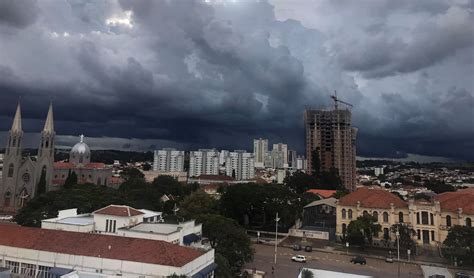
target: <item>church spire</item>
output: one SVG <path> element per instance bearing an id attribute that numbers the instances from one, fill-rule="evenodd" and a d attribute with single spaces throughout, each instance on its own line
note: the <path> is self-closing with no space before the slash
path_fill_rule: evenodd
<path id="1" fill-rule="evenodd" d="M 53 107 L 51 102 L 50 104 L 47 116 L 44 127 L 43 132 L 48 133 L 52 133 L 54 132 L 54 128 L 53 111 Z"/>
<path id="2" fill-rule="evenodd" d="M 16 111 L 16 113 L 14 118 L 11 130 L 12 133 L 15 133 L 22 132 L 22 126 L 21 113 L 21 109 L 20 104 L 19 102 Z"/>

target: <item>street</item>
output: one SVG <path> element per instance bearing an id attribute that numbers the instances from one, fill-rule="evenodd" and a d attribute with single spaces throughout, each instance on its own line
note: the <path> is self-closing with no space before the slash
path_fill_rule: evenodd
<path id="1" fill-rule="evenodd" d="M 297 277 L 299 270 L 302 266 L 313 268 L 364 275 L 376 277 L 398 277 L 398 265 L 396 262 L 392 263 L 388 263 L 382 260 L 367 258 L 367 265 L 355 265 L 349 262 L 352 256 L 342 255 L 313 251 L 314 252 L 294 251 L 290 248 L 278 247 L 277 266 L 274 265 L 274 247 L 269 245 L 253 245 L 255 251 L 254 262 L 246 264 L 245 268 L 252 269 L 262 270 L 266 272 L 268 277 L 273 277 L 290 278 Z M 401 263 L 400 268 L 400 277 L 406 278 L 411 277 L 423 277 L 422 272 L 418 265 Z M 291 257 L 295 255 L 305 255 L 308 261 L 304 264 L 291 261 Z M 275 269 L 272 276 L 272 265 Z"/>

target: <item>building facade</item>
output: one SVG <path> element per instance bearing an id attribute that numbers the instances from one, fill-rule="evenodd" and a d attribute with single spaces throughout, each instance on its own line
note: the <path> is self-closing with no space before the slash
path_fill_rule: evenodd
<path id="1" fill-rule="evenodd" d="M 29 156 L 24 157 L 22 153 L 23 131 L 22 126 L 21 109 L 20 104 L 18 104 L 11 129 L 9 132 L 3 162 L 2 178 L 0 182 L 0 210 L 7 212 L 14 212 L 23 207 L 29 199 L 33 198 L 38 192 L 38 184 L 42 179 L 44 186 L 42 190 L 47 191 L 52 190 L 51 185 L 53 174 L 55 134 L 53 120 L 53 108 L 50 104 L 43 131 L 42 129 L 37 158 L 35 159 Z"/>
<path id="2" fill-rule="evenodd" d="M 190 151 L 189 170 L 189 177 L 196 177 L 202 175 L 219 175 L 219 160 L 220 156 L 219 152 L 215 149 L 200 149 L 197 151 Z"/>
<path id="3" fill-rule="evenodd" d="M 277 144 L 273 144 L 273 151 L 277 151 L 281 153 L 282 157 L 282 166 L 283 168 L 287 168 L 289 167 L 288 156 L 288 144 L 278 143 Z"/>
<path id="4" fill-rule="evenodd" d="M 246 180 L 254 178 L 255 174 L 255 164 L 254 155 L 243 150 L 235 150 L 234 152 L 230 152 L 226 159 L 226 175 L 232 177 L 236 180 Z"/>
<path id="5" fill-rule="evenodd" d="M 356 180 L 356 140 L 357 130 L 352 127 L 351 118 L 351 111 L 338 109 L 336 110 L 305 110 L 304 116 L 306 136 L 306 154 L 309 172 L 313 170 L 312 160 L 313 150 L 319 154 L 320 170 L 325 171 L 329 171 L 336 168 L 345 188 L 351 191 L 355 190 Z"/>
<path id="6" fill-rule="evenodd" d="M 474 219 L 474 188 L 444 193 L 435 196 L 432 201 L 416 200 L 403 201 L 397 196 L 383 189 L 372 189 L 364 187 L 341 198 L 337 204 L 337 225 L 336 234 L 341 237 L 345 234 L 347 228 L 350 222 L 360 216 L 367 215 L 371 215 L 377 218 L 378 222 L 382 227 L 382 232 L 374 239 L 380 241 L 386 238 L 394 239 L 395 235 L 391 232 L 390 227 L 395 224 L 400 223 L 405 223 L 416 232 L 414 239 L 418 245 L 439 245 L 443 243 L 446 238 L 450 228 L 455 225 L 468 226 L 472 227 Z"/>
<path id="7" fill-rule="evenodd" d="M 165 148 L 161 150 L 154 150 L 154 156 L 153 171 L 176 172 L 184 172 L 184 151 L 179 151 L 173 148 Z"/>
<path id="8" fill-rule="evenodd" d="M 258 139 L 254 139 L 254 151 L 255 163 L 255 167 L 260 168 L 264 168 L 265 159 L 267 155 L 268 151 L 268 139 L 264 139 L 260 138 Z"/>

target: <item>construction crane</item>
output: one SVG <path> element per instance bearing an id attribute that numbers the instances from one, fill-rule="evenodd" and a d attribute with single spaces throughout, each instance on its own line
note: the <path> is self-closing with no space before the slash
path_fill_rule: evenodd
<path id="1" fill-rule="evenodd" d="M 353 105 L 347 102 L 340 100 L 337 96 L 337 91 L 335 91 L 334 95 L 329 96 L 334 100 L 335 106 L 335 110 L 338 110 L 338 102 L 339 102 L 346 105 L 351 108 L 353 107 Z"/>

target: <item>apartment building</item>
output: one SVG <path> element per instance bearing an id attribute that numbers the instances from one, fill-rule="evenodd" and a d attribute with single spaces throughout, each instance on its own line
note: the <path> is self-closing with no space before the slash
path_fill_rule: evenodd
<path id="1" fill-rule="evenodd" d="M 197 151 L 190 151 L 189 170 L 189 177 L 196 177 L 202 175 L 219 175 L 219 162 L 220 156 L 219 152 L 215 149 L 200 149 Z"/>
<path id="2" fill-rule="evenodd" d="M 265 159 L 267 155 L 268 151 L 268 139 L 264 139 L 260 138 L 258 139 L 254 139 L 254 154 L 253 152 L 255 159 L 255 167 L 260 168 L 264 168 L 265 166 Z"/>
<path id="3" fill-rule="evenodd" d="M 439 194 L 431 201 L 411 199 L 405 202 L 397 196 L 383 189 L 373 189 L 364 187 L 341 198 L 337 204 L 336 231 L 336 235 L 341 236 L 345 233 L 350 222 L 360 216 L 367 215 L 371 215 L 377 218 L 378 222 L 382 227 L 382 231 L 379 235 L 375 237 L 375 241 L 379 241 L 385 238 L 395 239 L 395 235 L 391 232 L 390 227 L 395 224 L 400 223 L 408 224 L 416 233 L 414 240 L 421 245 L 438 245 L 443 243 L 446 238 L 450 228 L 455 225 L 468 226 L 472 227 L 474 218 L 474 188 L 467 189 Z"/>
<path id="4" fill-rule="evenodd" d="M 153 171 L 170 172 L 180 172 L 184 171 L 184 151 L 179 151 L 173 148 L 165 148 L 161 150 L 154 150 L 154 156 Z"/>
<path id="5" fill-rule="evenodd" d="M 226 159 L 226 175 L 232 177 L 236 180 L 246 180 L 254 178 L 255 172 L 255 164 L 254 155 L 243 150 L 235 150 L 234 152 L 230 152 Z"/>
<path id="6" fill-rule="evenodd" d="M 355 144 L 356 140 L 357 129 L 352 127 L 351 118 L 351 112 L 348 110 L 336 109 L 334 110 L 305 110 L 304 116 L 306 135 L 306 154 L 308 166 L 308 171 L 310 174 L 313 168 L 312 161 L 313 150 L 318 152 L 320 163 L 320 170 L 329 172 L 332 168 L 337 169 L 339 175 L 345 188 L 351 191 L 355 190 L 356 180 L 356 148 Z"/>
<path id="7" fill-rule="evenodd" d="M 282 160 L 281 165 L 282 163 L 282 168 L 288 168 L 288 163 L 289 165 L 288 158 L 288 145 L 283 143 L 276 143 L 278 144 L 273 144 L 273 149 L 271 150 L 275 151 L 280 152 L 282 156 Z"/>

